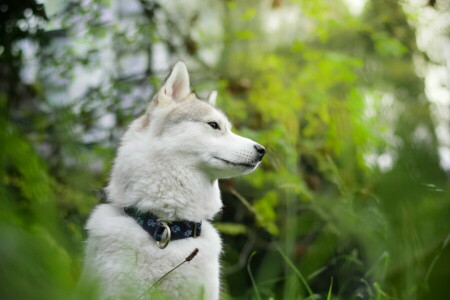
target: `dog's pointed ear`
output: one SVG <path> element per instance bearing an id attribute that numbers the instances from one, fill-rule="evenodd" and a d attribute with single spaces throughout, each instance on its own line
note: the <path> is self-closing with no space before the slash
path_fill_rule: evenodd
<path id="1" fill-rule="evenodd" d="M 188 72 L 186 66 L 183 62 L 180 61 L 176 63 L 161 89 L 161 94 L 164 95 L 167 100 L 180 101 L 186 98 L 191 92 Z"/>
<path id="2" fill-rule="evenodd" d="M 217 91 L 212 91 L 208 94 L 207 98 L 207 102 L 210 103 L 210 104 L 215 106 L 216 102 L 217 95 Z"/>

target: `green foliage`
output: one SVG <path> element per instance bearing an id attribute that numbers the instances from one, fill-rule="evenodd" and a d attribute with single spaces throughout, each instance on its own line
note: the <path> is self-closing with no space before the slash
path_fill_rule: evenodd
<path id="1" fill-rule="evenodd" d="M 217 222 L 219 223 L 215 223 L 215 226 L 221 233 L 229 235 L 242 235 L 248 233 L 248 229 L 245 225 L 241 224 L 231 223 Z"/>
<path id="2" fill-rule="evenodd" d="M 270 233 L 275 236 L 279 234 L 278 228 L 275 222 L 277 221 L 277 217 L 275 209 L 276 209 L 278 202 L 277 196 L 276 192 L 272 191 L 265 194 L 262 198 L 255 201 L 253 207 L 257 217 L 257 224 L 263 227 Z"/>

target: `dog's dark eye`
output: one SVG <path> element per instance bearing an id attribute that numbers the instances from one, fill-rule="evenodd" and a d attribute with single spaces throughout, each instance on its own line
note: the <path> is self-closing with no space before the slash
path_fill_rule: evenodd
<path id="1" fill-rule="evenodd" d="M 208 126 L 209 124 L 213 129 L 220 130 L 220 128 L 217 122 L 208 122 Z"/>

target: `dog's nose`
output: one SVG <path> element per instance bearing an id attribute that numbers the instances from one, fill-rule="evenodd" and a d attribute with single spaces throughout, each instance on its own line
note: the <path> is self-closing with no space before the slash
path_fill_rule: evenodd
<path id="1" fill-rule="evenodd" d="M 255 144 L 254 147 L 258 153 L 259 155 L 259 156 L 260 161 L 263 157 L 266 151 L 264 147 L 258 144 Z"/>

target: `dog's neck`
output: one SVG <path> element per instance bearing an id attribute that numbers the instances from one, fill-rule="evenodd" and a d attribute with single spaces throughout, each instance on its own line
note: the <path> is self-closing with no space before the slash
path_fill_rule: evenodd
<path id="1" fill-rule="evenodd" d="M 124 174 L 120 181 L 115 181 L 113 177 L 111 182 L 107 189 L 108 193 L 108 198 L 113 202 L 125 206 L 133 206 L 142 212 L 151 212 L 162 219 L 173 220 L 185 220 L 197 222 L 204 220 L 213 218 L 220 210 L 222 205 L 218 183 L 218 180 L 212 180 L 203 173 L 197 170 L 193 170 L 187 166 L 182 161 L 158 159 L 156 163 L 149 165 L 144 168 L 140 166 L 141 173 L 137 174 Z M 117 184 L 122 185 L 122 188 L 117 188 Z"/>
<path id="2" fill-rule="evenodd" d="M 169 220 L 187 220 L 197 222 L 204 220 L 211 219 L 220 211 L 222 204 L 217 180 L 211 181 L 207 178 L 203 178 L 191 173 L 189 175 L 178 169 L 176 175 L 172 174 L 173 177 L 157 182 L 153 182 L 153 188 L 147 189 L 145 197 L 135 205 L 141 211 L 148 211 L 156 214 L 159 218 Z"/>

